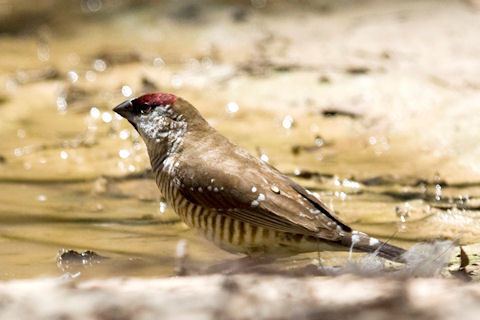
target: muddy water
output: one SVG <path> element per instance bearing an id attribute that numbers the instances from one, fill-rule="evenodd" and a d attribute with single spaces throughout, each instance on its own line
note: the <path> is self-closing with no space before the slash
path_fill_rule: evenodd
<path id="1" fill-rule="evenodd" d="M 8 13 L 10 28 L 3 23 L 0 38 L 0 279 L 7 279 L 80 272 L 83 277 L 121 275 L 152 277 L 174 275 L 178 242 L 186 239 L 188 259 L 195 269 L 237 258 L 216 248 L 186 228 L 169 208 L 165 208 L 148 170 L 149 166 L 144 146 L 130 126 L 111 112 L 111 108 L 128 97 L 155 90 L 171 91 L 190 100 L 214 126 L 231 139 L 274 165 L 320 195 L 341 218 L 356 228 L 407 248 L 419 240 L 452 239 L 469 245 L 468 251 L 475 254 L 480 238 L 480 180 L 478 156 L 479 93 L 472 70 L 480 70 L 473 46 L 478 15 L 462 6 L 447 5 L 440 7 L 421 1 L 407 10 L 400 4 L 370 4 L 364 9 L 351 4 L 329 10 L 286 7 L 292 13 L 286 17 L 283 5 L 260 8 L 218 5 L 195 9 L 167 4 L 117 8 L 106 1 L 99 11 L 67 6 L 59 17 L 49 3 L 39 9 L 50 13 L 46 21 L 31 19 L 31 24 L 17 24 L 33 14 L 20 0 L 16 9 Z M 57 267 L 56 256 L 60 249 L 91 250 L 109 258 L 87 267 Z M 450 70 L 437 61 L 451 61 L 454 53 L 444 48 L 454 44 L 462 49 L 462 64 L 450 64 Z M 463 41 L 453 40 L 440 31 L 451 27 L 453 19 L 456 33 L 463 32 Z M 335 263 L 346 255 L 329 253 L 320 255 L 324 263 Z M 309 262 L 316 254 L 286 259 L 285 264 Z M 425 35 L 433 38 L 437 50 L 428 50 L 421 40 Z M 396 39 L 411 36 L 408 51 Z M 381 33 L 387 28 L 397 36 L 390 38 Z M 425 12 L 432 12 L 430 21 L 424 22 Z M 411 35 L 421 25 L 423 34 Z M 408 18 L 398 18 L 396 12 L 403 12 Z"/>

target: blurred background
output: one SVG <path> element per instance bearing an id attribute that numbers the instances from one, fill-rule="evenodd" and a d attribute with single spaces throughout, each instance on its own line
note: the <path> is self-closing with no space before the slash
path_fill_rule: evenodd
<path id="1" fill-rule="evenodd" d="M 223 134 L 319 194 L 338 216 L 358 229 L 408 248 L 417 240 L 452 239 L 467 246 L 467 252 L 476 252 L 480 241 L 480 45 L 480 5 L 478 1 L 437 0 L 433 1 L 315 1 L 253 0 L 249 1 L 45 0 L 0 0 L 0 279 L 24 278 L 80 271 L 82 277 L 119 275 L 166 276 L 174 274 L 178 253 L 186 243 L 188 256 L 194 267 L 207 266 L 235 258 L 189 232 L 162 200 L 150 175 L 145 147 L 129 124 L 111 111 L 120 101 L 148 92 L 172 92 L 190 101 Z M 85 263 L 84 257 L 68 253 L 86 266 L 74 266 L 61 249 L 92 250 L 109 260 L 90 255 Z M 322 264 L 334 264 L 348 257 L 343 253 L 321 253 Z M 317 254 L 294 257 L 281 263 L 294 266 L 309 263 Z"/>

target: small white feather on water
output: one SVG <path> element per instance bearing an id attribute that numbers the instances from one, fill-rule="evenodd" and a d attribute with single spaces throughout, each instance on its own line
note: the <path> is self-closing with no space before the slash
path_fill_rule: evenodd
<path id="1" fill-rule="evenodd" d="M 353 274 L 367 277 L 388 275 L 404 277 L 435 277 L 440 275 L 451 259 L 455 249 L 455 247 L 452 241 L 438 241 L 431 243 L 419 243 L 415 245 L 403 254 L 406 264 L 399 264 L 393 270 L 391 266 L 386 265 L 386 260 L 379 257 L 376 252 L 365 255 L 358 259 L 351 259 L 351 253 L 348 261 L 344 266 L 337 268 L 324 268 L 327 273 L 332 275 L 349 274 Z M 355 240 L 352 236 L 352 247 L 354 246 Z"/>

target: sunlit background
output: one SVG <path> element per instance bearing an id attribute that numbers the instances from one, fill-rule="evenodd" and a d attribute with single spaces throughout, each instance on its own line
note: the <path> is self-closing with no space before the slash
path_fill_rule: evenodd
<path id="1" fill-rule="evenodd" d="M 126 99 L 153 91 L 172 92 L 190 101 L 223 134 L 319 194 L 338 216 L 358 229 L 408 248 L 416 241 L 444 238 L 472 245 L 466 248 L 472 251 L 480 240 L 480 9 L 478 1 L 311 1 L 236 0 L 224 1 L 72 0 L 0 0 L 0 280 L 70 273 L 82 277 L 120 275 L 167 276 L 174 274 L 179 252 L 185 249 L 194 269 L 235 258 L 210 244 L 186 228 L 164 203 L 150 175 L 145 147 L 131 126 L 111 111 L 114 106 Z M 93 259 L 81 267 L 62 263 L 61 249 L 92 250 L 106 259 Z M 327 264 L 337 264 L 346 254 L 324 253 L 320 259 Z M 318 258 L 316 254 L 287 259 L 287 265 L 303 264 Z"/>

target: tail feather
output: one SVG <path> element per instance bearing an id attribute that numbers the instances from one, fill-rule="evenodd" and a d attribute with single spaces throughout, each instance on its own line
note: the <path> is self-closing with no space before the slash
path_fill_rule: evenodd
<path id="1" fill-rule="evenodd" d="M 403 255 L 406 251 L 406 250 L 396 246 L 388 244 L 387 242 L 383 242 L 375 238 L 369 236 L 361 232 L 353 231 L 352 233 L 342 239 L 342 245 L 350 247 L 352 251 L 359 252 L 375 253 L 380 257 L 396 262 L 404 263 L 405 261 Z"/>

